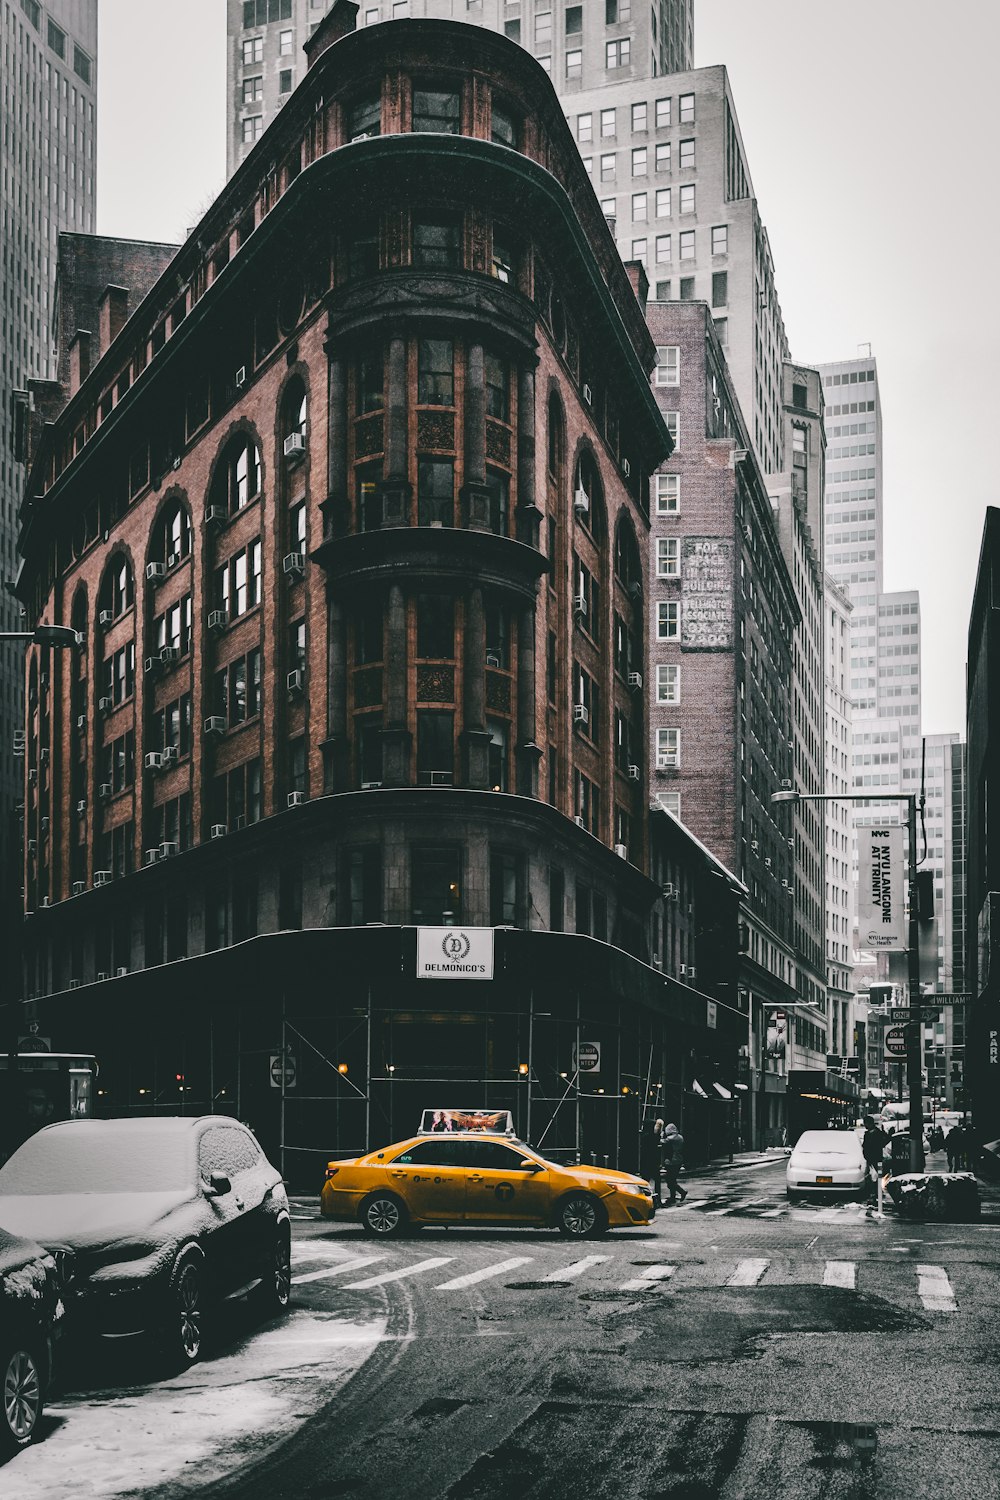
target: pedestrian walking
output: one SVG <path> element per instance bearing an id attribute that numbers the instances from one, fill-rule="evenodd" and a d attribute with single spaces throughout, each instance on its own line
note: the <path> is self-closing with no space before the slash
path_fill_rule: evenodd
<path id="1" fill-rule="evenodd" d="M 664 1124 L 662 1118 L 643 1123 L 640 1134 L 640 1174 L 649 1181 L 655 1207 L 662 1207 L 660 1177 L 661 1173 L 662 1135 Z"/>
<path id="2" fill-rule="evenodd" d="M 866 1116 L 864 1122 L 866 1127 L 862 1142 L 863 1153 L 869 1172 L 868 1184 L 870 1194 L 874 1194 L 878 1176 L 882 1168 L 882 1162 L 888 1138 L 886 1134 L 871 1116 Z"/>
<path id="3" fill-rule="evenodd" d="M 958 1164 L 963 1154 L 963 1141 L 964 1133 L 961 1125 L 955 1125 L 948 1133 L 945 1140 L 945 1149 L 947 1157 L 949 1172 L 960 1170 Z"/>
<path id="4" fill-rule="evenodd" d="M 663 1135 L 663 1168 L 669 1192 L 668 1203 L 672 1204 L 676 1202 L 679 1196 L 682 1201 L 687 1198 L 687 1191 L 679 1185 L 678 1176 L 683 1167 L 684 1140 L 675 1124 L 671 1123 L 666 1125 Z"/>

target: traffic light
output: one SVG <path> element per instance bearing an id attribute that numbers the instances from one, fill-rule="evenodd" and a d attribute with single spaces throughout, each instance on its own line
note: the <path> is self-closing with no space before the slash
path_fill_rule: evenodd
<path id="1" fill-rule="evenodd" d="M 918 918 L 921 922 L 933 921 L 935 915 L 934 906 L 934 874 L 932 870 L 921 870 L 916 873 L 915 879 L 916 887 L 916 910 Z"/>

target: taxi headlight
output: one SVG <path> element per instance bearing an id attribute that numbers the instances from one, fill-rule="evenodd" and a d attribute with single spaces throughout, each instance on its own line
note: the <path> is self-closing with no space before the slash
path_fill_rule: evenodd
<path id="1" fill-rule="evenodd" d="M 646 1197 L 652 1198 L 652 1192 L 648 1183 L 639 1181 L 633 1182 L 626 1181 L 615 1184 L 619 1191 Z"/>

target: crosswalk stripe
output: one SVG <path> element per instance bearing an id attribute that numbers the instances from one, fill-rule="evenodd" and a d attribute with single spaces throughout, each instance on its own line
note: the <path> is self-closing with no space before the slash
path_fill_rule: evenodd
<path id="1" fill-rule="evenodd" d="M 612 1257 L 601 1255 L 594 1255 L 573 1263 L 557 1271 L 540 1278 L 547 1283 L 555 1283 L 568 1282 L 578 1277 L 595 1265 L 607 1262 Z"/>
<path id="2" fill-rule="evenodd" d="M 946 1312 L 957 1312 L 957 1305 L 948 1275 L 942 1267 L 918 1265 L 918 1295 L 924 1307 L 928 1310 Z"/>
<path id="3" fill-rule="evenodd" d="M 435 1289 L 440 1290 L 460 1289 L 497 1276 L 530 1262 L 532 1258 L 524 1256 L 510 1258 L 490 1266 L 437 1285 Z"/>
<path id="4" fill-rule="evenodd" d="M 346 1254 L 341 1241 L 329 1241 L 321 1239 L 308 1239 L 292 1245 L 291 1257 L 293 1262 L 314 1261 L 326 1259 L 343 1259 Z"/>
<path id="5" fill-rule="evenodd" d="M 719 1216 L 731 1214 L 735 1211 L 736 1205 L 730 1205 L 726 1207 L 714 1209 L 709 1209 L 705 1211 L 705 1216 Z"/>
<path id="6" fill-rule="evenodd" d="M 409 1276 L 433 1269 L 450 1262 L 454 1257 L 435 1257 L 405 1266 L 392 1272 L 388 1272 L 359 1281 L 346 1284 L 346 1289 L 358 1290 L 365 1289 L 395 1281 L 401 1280 Z"/>
<path id="7" fill-rule="evenodd" d="M 640 1273 L 640 1276 L 623 1283 L 620 1290 L 627 1291 L 651 1290 L 657 1284 L 665 1281 L 672 1277 L 676 1269 L 674 1265 L 657 1265 L 648 1267 Z"/>
<path id="8" fill-rule="evenodd" d="M 834 1287 L 854 1290 L 856 1278 L 856 1264 L 852 1262 L 836 1261 L 827 1261 L 824 1268 L 823 1285 L 829 1287 Z"/>
<path id="9" fill-rule="evenodd" d="M 699 1200 L 687 1201 L 685 1200 L 675 1206 L 678 1211 L 695 1209 L 703 1207 L 706 1202 L 711 1200 Z"/>
<path id="10" fill-rule="evenodd" d="M 747 1259 L 738 1262 L 732 1274 L 725 1282 L 726 1287 L 752 1287 L 757 1285 L 769 1266 L 769 1259 Z"/>
<path id="11" fill-rule="evenodd" d="M 781 1208 L 775 1208 L 773 1209 L 765 1210 L 760 1212 L 756 1217 L 763 1217 L 772 1218 L 780 1216 L 785 1210 Z"/>
<path id="12" fill-rule="evenodd" d="M 370 1255 L 349 1258 L 335 1265 L 328 1266 L 292 1278 L 292 1285 L 298 1285 L 336 1276 L 355 1270 L 384 1259 L 383 1255 Z"/>

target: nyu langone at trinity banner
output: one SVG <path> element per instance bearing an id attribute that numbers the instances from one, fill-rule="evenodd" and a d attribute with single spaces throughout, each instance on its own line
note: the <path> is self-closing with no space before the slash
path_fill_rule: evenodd
<path id="1" fill-rule="evenodd" d="M 903 828 L 899 826 L 861 827 L 857 830 L 859 853 L 859 929 L 861 947 L 877 950 L 905 949 L 906 945 L 906 920 L 903 889 Z"/>

